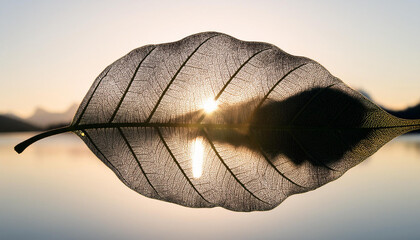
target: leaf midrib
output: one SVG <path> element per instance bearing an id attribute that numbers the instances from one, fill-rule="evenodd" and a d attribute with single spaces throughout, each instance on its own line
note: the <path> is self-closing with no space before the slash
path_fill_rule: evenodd
<path id="1" fill-rule="evenodd" d="M 329 126 L 322 126 L 288 125 L 264 125 L 242 124 L 222 124 L 200 123 L 170 123 L 141 122 L 137 123 L 106 123 L 84 124 L 80 124 L 76 126 L 70 126 L 68 131 L 73 131 L 89 129 L 110 128 L 114 128 L 137 127 L 156 128 L 154 127 L 183 128 L 196 128 L 219 129 L 242 129 L 265 130 L 270 130 L 274 131 L 283 130 L 346 130 L 369 129 L 375 130 L 378 129 L 388 129 L 397 128 L 416 127 L 420 127 L 420 123 L 407 124 L 383 126 L 375 126 L 371 127 L 367 126 L 353 126 L 355 127 L 337 126 L 333 127 Z"/>

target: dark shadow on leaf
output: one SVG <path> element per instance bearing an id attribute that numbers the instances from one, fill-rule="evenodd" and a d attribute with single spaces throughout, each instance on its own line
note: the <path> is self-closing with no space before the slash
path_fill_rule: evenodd
<path id="1" fill-rule="evenodd" d="M 255 109 L 261 99 L 231 106 L 221 106 L 220 110 L 206 116 L 205 121 L 209 124 L 225 124 L 238 125 L 233 128 L 217 128 L 207 127 L 206 130 L 209 134 L 211 140 L 216 143 L 228 144 L 235 147 L 244 147 L 267 156 L 267 160 L 274 161 L 278 155 L 284 155 L 297 165 L 307 161 L 316 166 L 324 166 L 328 168 L 329 164 L 342 159 L 343 155 L 354 148 L 358 143 L 369 135 L 374 130 L 361 128 L 369 109 L 358 99 L 341 91 L 330 88 L 315 88 L 309 91 L 305 91 L 281 101 L 268 100 L 257 109 Z M 203 112 L 197 111 L 182 116 L 183 121 L 192 122 L 197 119 Z"/>

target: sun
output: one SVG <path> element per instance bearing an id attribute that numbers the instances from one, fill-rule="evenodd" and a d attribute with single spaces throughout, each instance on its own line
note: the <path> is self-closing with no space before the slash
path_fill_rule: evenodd
<path id="1" fill-rule="evenodd" d="M 206 100 L 203 104 L 203 108 L 206 113 L 210 113 L 214 111 L 218 108 L 218 103 L 212 98 L 210 98 Z"/>

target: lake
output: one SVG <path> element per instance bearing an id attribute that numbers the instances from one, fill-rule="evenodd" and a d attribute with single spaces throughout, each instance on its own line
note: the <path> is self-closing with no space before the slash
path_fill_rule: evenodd
<path id="1" fill-rule="evenodd" d="M 13 151 L 14 145 L 35 133 L 0 134 L 0 239 L 259 239 L 420 239 L 420 135 L 407 135 L 396 138 L 358 166 L 351 169 L 339 179 L 311 192 L 291 196 L 275 209 L 265 212 L 239 213 L 219 208 L 207 209 L 193 209 L 144 197 L 127 188 L 100 160 L 96 158 L 79 138 L 72 134 L 62 134 L 37 142 L 20 155 Z"/>

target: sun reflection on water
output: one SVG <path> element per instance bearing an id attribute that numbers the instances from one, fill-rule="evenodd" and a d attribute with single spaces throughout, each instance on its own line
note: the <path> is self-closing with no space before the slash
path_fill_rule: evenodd
<path id="1" fill-rule="evenodd" d="M 202 138 L 195 138 L 197 139 L 193 140 L 191 151 L 192 157 L 192 165 L 193 177 L 195 178 L 197 178 L 201 177 L 203 169 L 203 153 L 204 151 L 203 142 Z"/>

